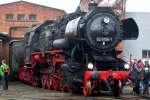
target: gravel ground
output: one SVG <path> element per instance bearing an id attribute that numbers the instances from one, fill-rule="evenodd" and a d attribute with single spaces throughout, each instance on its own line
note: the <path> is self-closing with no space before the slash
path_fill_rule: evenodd
<path id="1" fill-rule="evenodd" d="M 11 82 L 13 83 L 9 83 L 9 89 L 7 90 L 2 90 L 2 88 L 0 85 L 0 100 L 113 100 L 111 99 L 120 100 L 150 100 L 150 96 L 143 96 L 133 95 L 132 90 L 132 88 L 128 86 L 125 87 L 123 91 L 123 94 L 118 98 L 114 98 L 114 97 L 109 95 L 97 96 L 89 97 L 85 97 L 82 95 L 78 95 L 67 93 L 62 92 L 58 91 L 51 90 L 50 92 L 50 90 L 34 87 L 32 87 L 28 85 L 18 82 Z"/>

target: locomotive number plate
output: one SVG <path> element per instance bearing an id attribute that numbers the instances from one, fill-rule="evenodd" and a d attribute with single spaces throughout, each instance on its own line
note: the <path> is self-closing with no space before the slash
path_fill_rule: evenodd
<path id="1" fill-rule="evenodd" d="M 96 40 L 98 42 L 107 42 L 112 41 L 112 38 L 104 37 L 97 37 Z"/>

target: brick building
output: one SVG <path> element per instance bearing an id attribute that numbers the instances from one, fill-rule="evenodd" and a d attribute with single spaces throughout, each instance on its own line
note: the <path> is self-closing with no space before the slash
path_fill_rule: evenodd
<path id="1" fill-rule="evenodd" d="M 10 38 L 10 40 L 6 44 L 8 45 L 3 45 L 7 47 L 1 47 L 3 48 L 7 48 L 5 54 L 0 57 L 8 60 L 8 58 L 9 52 L 8 54 L 9 48 L 9 42 L 13 39 L 18 39 L 23 38 L 25 32 L 28 31 L 28 28 L 33 25 L 39 24 L 45 21 L 46 20 L 51 20 L 56 18 L 56 16 L 60 16 L 65 14 L 65 11 L 58 9 L 50 7 L 40 5 L 24 1 L 21 0 L 21 1 L 14 2 L 0 5 L 0 32 L 3 33 L 7 33 Z"/>

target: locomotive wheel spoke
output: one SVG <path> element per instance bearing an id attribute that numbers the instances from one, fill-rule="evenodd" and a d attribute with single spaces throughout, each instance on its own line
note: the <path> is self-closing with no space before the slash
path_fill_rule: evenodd
<path id="1" fill-rule="evenodd" d="M 45 88 L 46 88 L 47 81 L 46 76 L 47 75 L 42 75 L 42 80 L 41 78 L 42 83 L 42 87 Z"/>
<path id="2" fill-rule="evenodd" d="M 65 93 L 65 85 L 61 83 L 60 82 L 60 87 L 61 91 L 64 91 Z"/>
<path id="3" fill-rule="evenodd" d="M 43 74 L 41 78 L 41 84 L 43 88 Z"/>
<path id="4" fill-rule="evenodd" d="M 47 75 L 45 75 L 44 80 L 44 85 L 46 89 L 47 83 L 47 77 L 48 79 Z"/>
<path id="5" fill-rule="evenodd" d="M 53 82 L 50 78 L 48 81 L 47 79 L 47 86 L 50 91 L 52 88 Z"/>
<path id="6" fill-rule="evenodd" d="M 51 89 L 50 84 L 50 80 L 47 80 L 47 87 L 49 91 Z"/>
<path id="7" fill-rule="evenodd" d="M 67 85 L 61 82 L 60 83 L 60 87 L 61 91 L 65 92 L 69 92 L 69 90 L 67 86 Z"/>
<path id="8" fill-rule="evenodd" d="M 59 85 L 58 80 L 54 80 L 53 83 L 54 88 L 57 92 L 59 89 Z"/>

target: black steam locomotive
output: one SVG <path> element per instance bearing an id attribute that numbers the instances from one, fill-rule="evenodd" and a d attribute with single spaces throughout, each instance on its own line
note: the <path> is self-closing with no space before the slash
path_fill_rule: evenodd
<path id="1" fill-rule="evenodd" d="M 117 57 L 118 52 L 115 48 L 122 40 L 126 40 L 137 39 L 138 35 L 138 28 L 134 20 L 131 18 L 120 21 L 114 13 L 111 8 L 105 7 L 100 7 L 94 6 L 87 12 L 82 12 L 78 9 L 76 12 L 66 15 L 58 17 L 56 20 L 47 21 L 40 25 L 33 27 L 30 31 L 26 33 L 24 40 L 19 42 L 23 42 L 23 46 L 20 47 L 25 49 L 19 49 L 22 55 L 14 50 L 13 51 L 12 56 L 16 61 L 19 66 L 18 74 L 20 79 L 33 85 L 40 85 L 44 88 L 59 90 L 74 92 L 79 92 L 83 87 L 83 92 L 85 96 L 91 95 L 95 91 L 101 92 L 102 91 L 111 91 L 115 95 L 119 95 L 123 86 L 124 82 L 128 77 L 128 73 L 124 67 L 124 61 Z M 18 58 L 25 58 L 22 60 Z"/>

